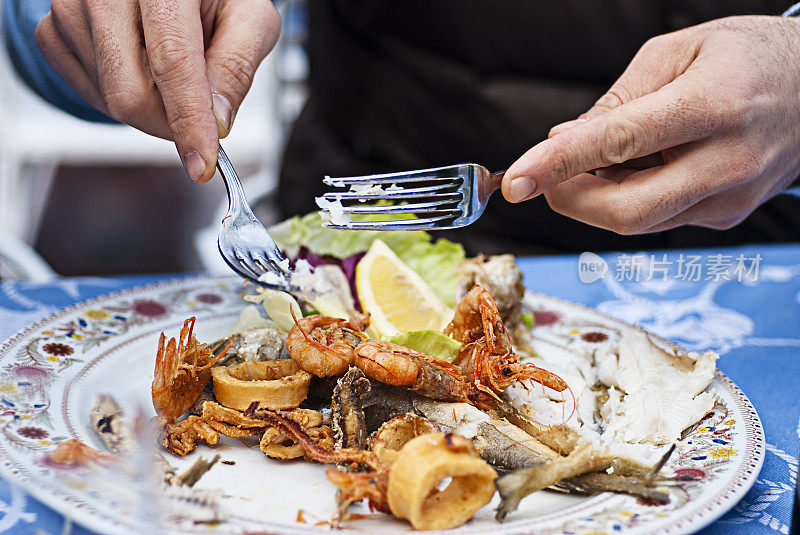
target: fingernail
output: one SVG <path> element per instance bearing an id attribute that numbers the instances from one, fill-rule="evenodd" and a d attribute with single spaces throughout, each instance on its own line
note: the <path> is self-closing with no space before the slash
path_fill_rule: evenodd
<path id="1" fill-rule="evenodd" d="M 583 118 L 579 118 L 577 119 L 568 121 L 559 124 L 551 128 L 550 133 L 550 137 L 567 130 L 587 121 L 587 119 Z"/>
<path id="2" fill-rule="evenodd" d="M 206 169 L 206 163 L 197 151 L 190 151 L 183 156 L 183 164 L 189 176 L 192 180 L 197 181 L 204 173 Z"/>
<path id="3" fill-rule="evenodd" d="M 519 176 L 512 180 L 509 189 L 510 200 L 513 202 L 519 202 L 528 198 L 536 189 L 536 182 L 531 177 Z"/>
<path id="4" fill-rule="evenodd" d="M 218 125 L 219 137 L 226 137 L 230 131 L 234 117 L 233 109 L 229 100 L 222 94 L 215 92 L 212 95 L 212 101 L 213 111 Z"/>

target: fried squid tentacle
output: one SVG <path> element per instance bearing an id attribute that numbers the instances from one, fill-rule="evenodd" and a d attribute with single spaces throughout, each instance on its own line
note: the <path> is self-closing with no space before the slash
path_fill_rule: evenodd
<path id="1" fill-rule="evenodd" d="M 317 462 L 329 464 L 355 463 L 362 464 L 375 471 L 388 471 L 388 466 L 378 458 L 376 454 L 369 451 L 353 448 L 345 448 L 337 450 L 328 450 L 318 445 L 314 440 L 302 427 L 299 423 L 277 412 L 266 409 L 258 409 L 258 403 L 254 402 L 244 414 L 249 417 L 265 421 L 270 425 L 280 429 L 292 436 L 295 441 L 302 446 L 309 457 Z"/>

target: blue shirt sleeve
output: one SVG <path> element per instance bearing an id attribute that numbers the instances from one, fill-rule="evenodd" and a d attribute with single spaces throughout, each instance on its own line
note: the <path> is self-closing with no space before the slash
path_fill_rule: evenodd
<path id="1" fill-rule="evenodd" d="M 115 122 L 111 118 L 96 110 L 77 94 L 49 64 L 39 50 L 35 40 L 35 28 L 38 23 L 50 9 L 50 0 L 1 0 L 2 12 L 2 32 L 11 62 L 21 77 L 31 89 L 53 105 L 81 119 L 98 122 Z"/>

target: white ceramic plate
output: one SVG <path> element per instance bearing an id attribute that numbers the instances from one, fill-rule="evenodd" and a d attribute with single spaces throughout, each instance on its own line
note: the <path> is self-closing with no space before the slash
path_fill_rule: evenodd
<path id="1" fill-rule="evenodd" d="M 72 437 L 102 448 L 87 415 L 98 393 L 110 392 L 128 408 L 141 407 L 147 417 L 151 415 L 150 389 L 157 338 L 161 331 L 176 336 L 185 318 L 197 315 L 196 332 L 200 340 L 210 342 L 229 333 L 243 304 L 238 279 L 203 277 L 150 285 L 104 296 L 62 310 L 17 333 L 0 347 L 0 472 L 48 505 L 88 527 L 102 532 L 143 533 L 153 527 L 155 501 L 138 473 L 124 479 L 107 470 L 89 475 L 83 471 L 53 470 L 45 459 L 58 443 Z M 525 499 L 518 510 L 503 525 L 495 522 L 492 514 L 498 498 L 453 533 L 534 533 L 549 534 L 599 532 L 667 534 L 692 532 L 720 517 L 748 491 L 760 470 L 765 454 L 762 426 L 750 401 L 728 378 L 718 371 L 710 387 L 716 390 L 719 400 L 713 412 L 685 437 L 664 470 L 678 480 L 668 505 L 656 507 L 641 505 L 632 497 L 607 493 L 589 499 L 541 491 Z M 206 532 L 257 530 L 273 533 L 319 533 L 330 528 L 313 526 L 334 516 L 334 489 L 324 477 L 324 466 L 302 462 L 277 462 L 266 458 L 252 443 L 224 438 L 216 447 L 202 446 L 184 459 L 169 459 L 182 467 L 213 451 L 235 464 L 218 464 L 197 484 L 200 488 L 225 490 L 220 506 L 229 521 L 213 526 L 189 522 L 178 517 L 169 517 L 167 529 Z M 545 356 L 560 352 L 589 351 L 602 344 L 613 343 L 627 324 L 583 307 L 542 295 L 529 294 L 528 303 L 536 312 L 536 349 Z M 384 516 L 347 523 L 343 532 L 408 532 L 408 525 Z M 306 523 L 296 522 L 300 508 Z M 654 337 L 661 345 L 670 343 Z"/>

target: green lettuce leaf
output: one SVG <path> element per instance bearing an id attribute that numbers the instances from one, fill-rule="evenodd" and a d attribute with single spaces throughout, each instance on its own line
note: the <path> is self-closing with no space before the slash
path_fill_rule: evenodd
<path id="1" fill-rule="evenodd" d="M 456 359 L 461 348 L 462 344 L 440 332 L 428 330 L 396 334 L 392 336 L 382 338 L 387 341 L 451 362 Z"/>
<path id="2" fill-rule="evenodd" d="M 455 290 L 457 283 L 455 269 L 466 256 L 462 245 L 443 239 L 434 241 L 429 233 L 421 231 L 358 231 L 329 229 L 322 226 L 322 220 L 320 214 L 315 212 L 302 216 L 297 216 L 272 226 L 269 231 L 279 246 L 290 257 L 295 257 L 302 245 L 318 255 L 327 255 L 342 259 L 367 250 L 375 239 L 379 238 L 428 283 L 445 304 L 451 307 L 455 305 Z M 353 221 L 365 221 L 376 218 L 386 219 L 386 215 L 370 216 L 353 216 Z M 393 216 L 393 219 L 407 219 L 415 216 L 409 214 Z"/>

